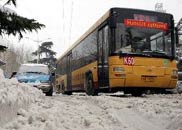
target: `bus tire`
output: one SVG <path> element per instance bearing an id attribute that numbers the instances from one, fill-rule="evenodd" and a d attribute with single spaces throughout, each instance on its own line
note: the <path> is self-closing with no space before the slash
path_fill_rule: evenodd
<path id="1" fill-rule="evenodd" d="M 86 79 L 86 89 L 85 87 L 86 91 L 86 94 L 90 96 L 93 96 L 98 95 L 98 91 L 94 89 L 93 82 L 93 78 L 92 74 L 88 74 L 88 75 Z"/>
<path id="2" fill-rule="evenodd" d="M 61 93 L 64 94 L 65 94 L 65 88 L 64 84 L 61 84 Z"/>
<path id="3" fill-rule="evenodd" d="M 61 85 L 58 85 L 57 89 L 57 93 L 60 94 L 61 92 Z"/>

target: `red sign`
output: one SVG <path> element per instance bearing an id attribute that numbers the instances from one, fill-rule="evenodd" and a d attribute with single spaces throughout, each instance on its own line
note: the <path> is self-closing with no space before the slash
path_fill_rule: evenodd
<path id="1" fill-rule="evenodd" d="M 130 19 L 124 19 L 124 23 L 127 27 L 128 26 L 143 27 L 148 28 L 160 29 L 165 31 L 169 28 L 168 27 L 167 23 L 158 22 L 154 22 L 142 21 Z"/>
<path id="2" fill-rule="evenodd" d="M 127 65 L 134 65 L 134 57 L 124 57 L 124 64 Z"/>

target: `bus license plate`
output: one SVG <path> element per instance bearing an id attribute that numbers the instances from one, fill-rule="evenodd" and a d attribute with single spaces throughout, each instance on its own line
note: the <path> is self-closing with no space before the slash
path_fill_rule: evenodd
<path id="1" fill-rule="evenodd" d="M 157 77 L 151 76 L 142 76 L 142 80 L 146 81 L 147 82 L 154 82 L 156 78 Z"/>

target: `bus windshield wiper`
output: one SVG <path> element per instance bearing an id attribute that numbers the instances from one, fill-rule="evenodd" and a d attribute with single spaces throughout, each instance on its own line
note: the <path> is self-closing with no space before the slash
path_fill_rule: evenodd
<path id="1" fill-rule="evenodd" d="M 144 53 L 140 52 L 142 53 L 129 53 L 129 55 L 131 55 L 142 56 L 151 57 L 149 54 Z"/>
<path id="2" fill-rule="evenodd" d="M 146 53 L 135 53 L 131 52 L 129 53 L 119 53 L 120 58 L 121 57 L 126 56 L 138 56 L 147 57 L 151 57 L 151 55 Z"/>
<path id="3" fill-rule="evenodd" d="M 151 51 L 143 51 L 143 53 L 146 53 L 151 55 L 152 56 L 162 56 L 169 57 L 166 53 L 166 52 L 155 50 Z"/>

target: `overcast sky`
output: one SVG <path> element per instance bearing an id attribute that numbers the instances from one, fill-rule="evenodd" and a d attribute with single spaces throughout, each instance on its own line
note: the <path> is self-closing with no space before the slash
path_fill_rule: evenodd
<path id="1" fill-rule="evenodd" d="M 16 11 L 19 15 L 30 18 L 33 18 L 42 23 L 46 25 L 46 27 L 37 33 L 27 34 L 26 33 L 25 37 L 29 37 L 29 39 L 22 39 L 20 43 L 25 43 L 32 46 L 32 48 L 36 48 L 37 44 L 35 40 L 43 41 L 47 41 L 49 40 L 53 41 L 54 45 L 53 49 L 57 52 L 57 57 L 59 56 L 70 46 L 93 24 L 111 7 L 116 7 L 133 8 L 142 9 L 155 10 L 155 3 L 163 3 L 163 9 L 167 11 L 167 13 L 173 13 L 176 23 L 182 16 L 182 0 L 17 0 L 17 6 Z"/>

